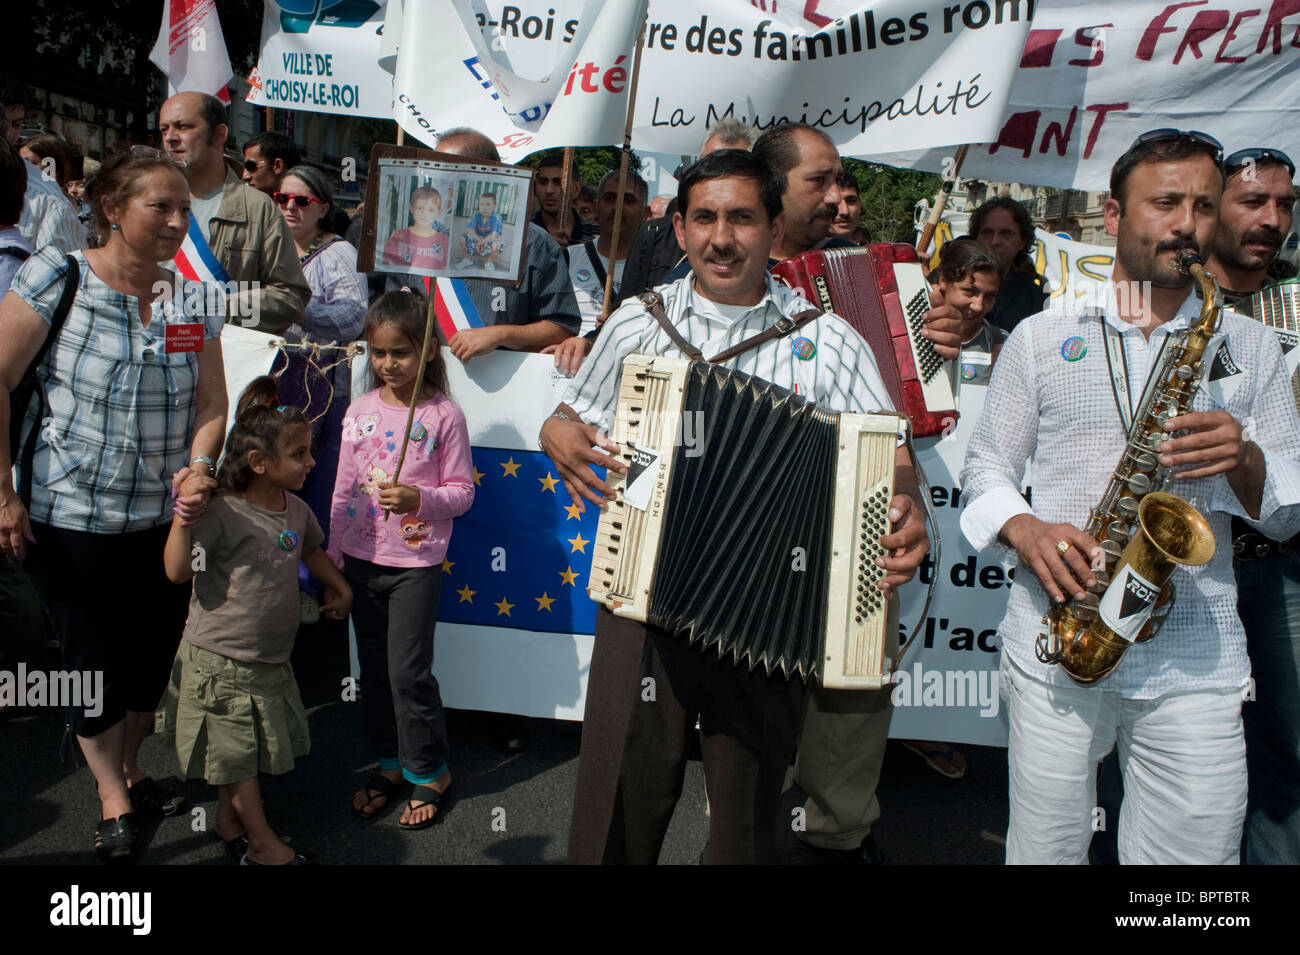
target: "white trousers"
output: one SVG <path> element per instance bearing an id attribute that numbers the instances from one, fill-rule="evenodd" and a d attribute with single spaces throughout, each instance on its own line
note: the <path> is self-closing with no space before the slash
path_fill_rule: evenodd
<path id="1" fill-rule="evenodd" d="M 1029 677 L 1002 652 L 1000 685 L 1009 720 L 1009 823 L 1006 847 L 1007 864 L 1086 864 L 1091 835 L 1100 826 L 1118 825 L 1118 848 L 1121 864 L 1237 864 L 1248 791 L 1240 692 L 1237 688 L 1171 694 L 1152 700 L 1125 699 L 1103 685 L 1055 687 Z M 1117 744 L 1125 794 L 1118 820 L 1105 819 L 1096 805 L 1096 765 Z"/>

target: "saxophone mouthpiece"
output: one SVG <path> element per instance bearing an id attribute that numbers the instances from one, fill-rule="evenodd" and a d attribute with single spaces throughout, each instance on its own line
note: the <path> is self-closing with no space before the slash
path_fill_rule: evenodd
<path id="1" fill-rule="evenodd" d="M 1175 263 L 1180 272 L 1184 275 L 1190 275 L 1191 266 L 1204 264 L 1202 259 L 1196 250 L 1191 248 L 1184 248 L 1177 251 L 1175 257 Z"/>

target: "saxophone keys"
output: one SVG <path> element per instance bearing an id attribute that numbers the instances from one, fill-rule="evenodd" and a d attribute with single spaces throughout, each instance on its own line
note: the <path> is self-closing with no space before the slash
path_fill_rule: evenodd
<path id="1" fill-rule="evenodd" d="M 1124 518 L 1131 521 L 1137 515 L 1138 509 L 1138 503 L 1136 499 L 1132 497 L 1122 497 L 1116 503 L 1116 509 L 1120 514 Z"/>
<path id="2" fill-rule="evenodd" d="M 1158 465 L 1158 459 L 1152 453 L 1144 452 L 1134 457 L 1134 465 L 1136 470 L 1144 472 L 1151 472 L 1155 471 Z"/>
<path id="3" fill-rule="evenodd" d="M 1128 477 L 1126 483 L 1130 490 L 1135 494 L 1140 495 L 1145 494 L 1151 490 L 1152 483 L 1148 475 L 1140 473 L 1135 473 Z"/>
<path id="4" fill-rule="evenodd" d="M 1184 382 L 1190 380 L 1193 376 L 1195 372 L 1192 366 L 1184 364 L 1178 366 L 1175 373 L 1178 378 Z"/>
<path id="5" fill-rule="evenodd" d="M 1121 557 L 1123 548 L 1116 542 L 1112 540 L 1100 541 L 1100 547 L 1110 560 L 1117 560 Z"/>
<path id="6" fill-rule="evenodd" d="M 1106 528 L 1107 533 L 1113 541 L 1127 541 L 1130 535 L 1131 526 L 1128 522 L 1121 520 L 1110 521 Z"/>

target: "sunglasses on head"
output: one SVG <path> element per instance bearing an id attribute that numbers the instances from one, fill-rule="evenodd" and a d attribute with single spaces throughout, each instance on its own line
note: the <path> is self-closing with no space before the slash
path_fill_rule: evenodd
<path id="1" fill-rule="evenodd" d="M 1136 138 L 1129 148 L 1128 153 L 1132 152 L 1140 146 L 1155 142 L 1170 142 L 1184 139 L 1206 147 L 1211 153 L 1216 164 L 1223 161 L 1223 148 L 1221 143 L 1214 137 L 1206 133 L 1195 130 L 1182 130 L 1174 128 L 1160 128 L 1145 132 Z"/>
<path id="2" fill-rule="evenodd" d="M 289 194 L 282 192 L 276 192 L 272 194 L 273 201 L 279 206 L 283 207 L 288 205 L 291 201 L 299 208 L 305 208 L 313 203 L 328 204 L 324 201 L 313 196 L 298 194 Z"/>
<path id="3" fill-rule="evenodd" d="M 1296 171 L 1295 165 L 1289 156 L 1280 150 L 1264 147 L 1253 147 L 1236 151 L 1223 160 L 1222 165 L 1225 176 L 1229 177 L 1241 169 L 1252 163 L 1259 164 L 1270 162 L 1275 162 L 1287 167 L 1290 177 L 1294 178 Z"/>
<path id="4" fill-rule="evenodd" d="M 187 168 L 187 162 L 173 157 L 163 151 L 146 145 L 135 145 L 130 147 L 128 151 L 130 156 L 137 158 L 151 159 L 164 161 L 181 169 Z"/>

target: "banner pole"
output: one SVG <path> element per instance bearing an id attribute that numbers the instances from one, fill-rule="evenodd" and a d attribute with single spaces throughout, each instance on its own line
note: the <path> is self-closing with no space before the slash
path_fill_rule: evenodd
<path id="1" fill-rule="evenodd" d="M 616 212 L 612 230 L 610 250 L 610 264 L 606 274 L 602 314 L 607 316 L 612 310 L 613 281 L 618 259 L 618 247 L 624 197 L 626 190 L 637 87 L 647 20 L 648 16 L 643 19 L 635 48 L 633 66 L 629 86 L 625 130 L 620 159 Z"/>
<path id="2" fill-rule="evenodd" d="M 404 144 L 404 128 L 399 124 L 397 128 L 396 139 L 396 145 L 401 146 Z"/>
<path id="3" fill-rule="evenodd" d="M 269 106 L 264 109 L 264 131 L 270 131 L 274 129 L 273 109 Z"/>
<path id="4" fill-rule="evenodd" d="M 571 181 L 571 170 L 574 160 L 574 149 L 571 145 L 564 148 L 562 161 L 561 190 L 562 201 L 557 229 L 563 234 L 567 234 L 569 230 L 568 216 L 570 207 L 569 192 Z"/>
<path id="5" fill-rule="evenodd" d="M 964 144 L 957 149 L 950 177 L 945 177 L 928 219 L 916 246 L 916 250 L 923 260 L 927 257 L 930 244 L 952 192 L 954 185 L 958 180 L 960 171 L 969 147 Z"/>
<path id="6" fill-rule="evenodd" d="M 406 451 L 410 443 L 410 436 L 416 407 L 420 401 L 435 320 L 435 300 L 434 289 L 431 287 L 428 302 L 425 331 L 421 353 L 420 362 L 410 403 L 404 432 L 400 443 L 401 447 L 395 469 L 389 486 L 394 487 L 398 485 Z M 391 515 L 391 511 L 385 510 L 384 519 L 386 522 Z"/>

